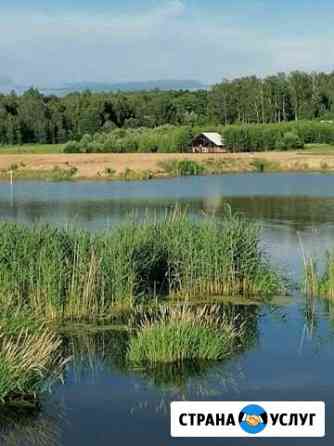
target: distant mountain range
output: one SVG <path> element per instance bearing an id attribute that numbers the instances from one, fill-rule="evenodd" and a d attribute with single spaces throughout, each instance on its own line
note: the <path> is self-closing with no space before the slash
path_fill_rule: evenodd
<path id="1" fill-rule="evenodd" d="M 122 91 L 126 92 L 135 91 L 151 91 L 156 89 L 165 91 L 168 90 L 189 90 L 193 91 L 208 88 L 208 86 L 196 80 L 156 80 L 154 81 L 143 81 L 125 82 L 109 83 L 89 82 L 67 83 L 62 86 L 56 87 L 37 87 L 44 95 L 53 95 L 62 96 L 74 92 L 81 92 L 87 90 L 95 92 L 109 92 Z M 0 92 L 7 93 L 13 90 L 20 94 L 29 89 L 29 86 L 19 86 L 7 81 L 8 82 L 0 82 Z"/>

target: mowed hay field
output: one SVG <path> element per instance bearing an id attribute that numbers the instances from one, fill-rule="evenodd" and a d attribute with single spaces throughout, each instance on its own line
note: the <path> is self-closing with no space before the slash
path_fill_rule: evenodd
<path id="1" fill-rule="evenodd" d="M 160 153 L 140 154 L 136 153 L 126 154 L 65 154 L 61 153 L 35 154 L 24 153 L 20 154 L 0 154 L 0 172 L 3 179 L 9 176 L 9 171 L 13 169 L 14 177 L 26 178 L 38 177 L 38 173 L 46 174 L 56 169 L 67 171 L 73 170 L 73 179 L 99 179 L 110 178 L 110 171 L 119 176 L 128 170 L 136 172 L 151 172 L 152 177 L 168 176 L 168 172 L 164 171 L 163 164 L 169 161 L 178 160 L 191 160 L 206 166 L 217 167 L 212 169 L 212 173 L 264 171 L 334 171 L 334 152 L 311 151 L 305 151 L 245 153 L 227 153 L 205 154 L 181 153 Z"/>

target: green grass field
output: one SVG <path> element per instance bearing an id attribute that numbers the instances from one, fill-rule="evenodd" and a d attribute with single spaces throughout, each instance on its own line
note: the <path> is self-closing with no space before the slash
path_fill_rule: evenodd
<path id="1" fill-rule="evenodd" d="M 63 152 L 64 144 L 26 144 L 22 145 L 8 146 L 9 145 L 0 146 L 0 154 L 7 154 L 5 155 L 14 154 L 48 154 L 61 153 Z"/>

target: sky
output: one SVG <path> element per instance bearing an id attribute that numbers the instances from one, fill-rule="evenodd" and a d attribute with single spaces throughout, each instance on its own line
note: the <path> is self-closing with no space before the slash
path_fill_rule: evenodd
<path id="1" fill-rule="evenodd" d="M 217 0 L 16 0 L 0 0 L 0 84 L 11 81 L 21 85 L 54 86 L 81 81 L 102 82 L 140 81 L 164 79 L 195 79 L 209 84 L 230 78 L 253 74 L 262 76 L 282 71 L 291 71 L 297 69 L 308 71 L 332 71 L 334 61 L 334 0 Z"/>

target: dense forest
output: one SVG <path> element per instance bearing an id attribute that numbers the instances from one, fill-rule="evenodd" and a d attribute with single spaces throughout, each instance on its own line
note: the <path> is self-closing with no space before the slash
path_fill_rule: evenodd
<path id="1" fill-rule="evenodd" d="M 215 125 L 274 123 L 315 119 L 331 119 L 334 115 L 334 73 L 308 73 L 296 71 L 289 74 L 279 74 L 261 79 L 254 76 L 225 81 L 212 87 L 208 90 L 190 91 L 147 91 L 139 92 L 95 93 L 90 92 L 72 93 L 62 97 L 41 95 L 38 90 L 32 88 L 20 96 L 13 93 L 6 95 L 0 95 L 0 144 L 47 143 L 62 143 L 73 140 L 79 141 L 86 135 L 94 135 L 99 132 L 109 133 L 115 129 L 123 129 L 154 128 L 166 125 L 193 127 L 199 127 Z"/>

